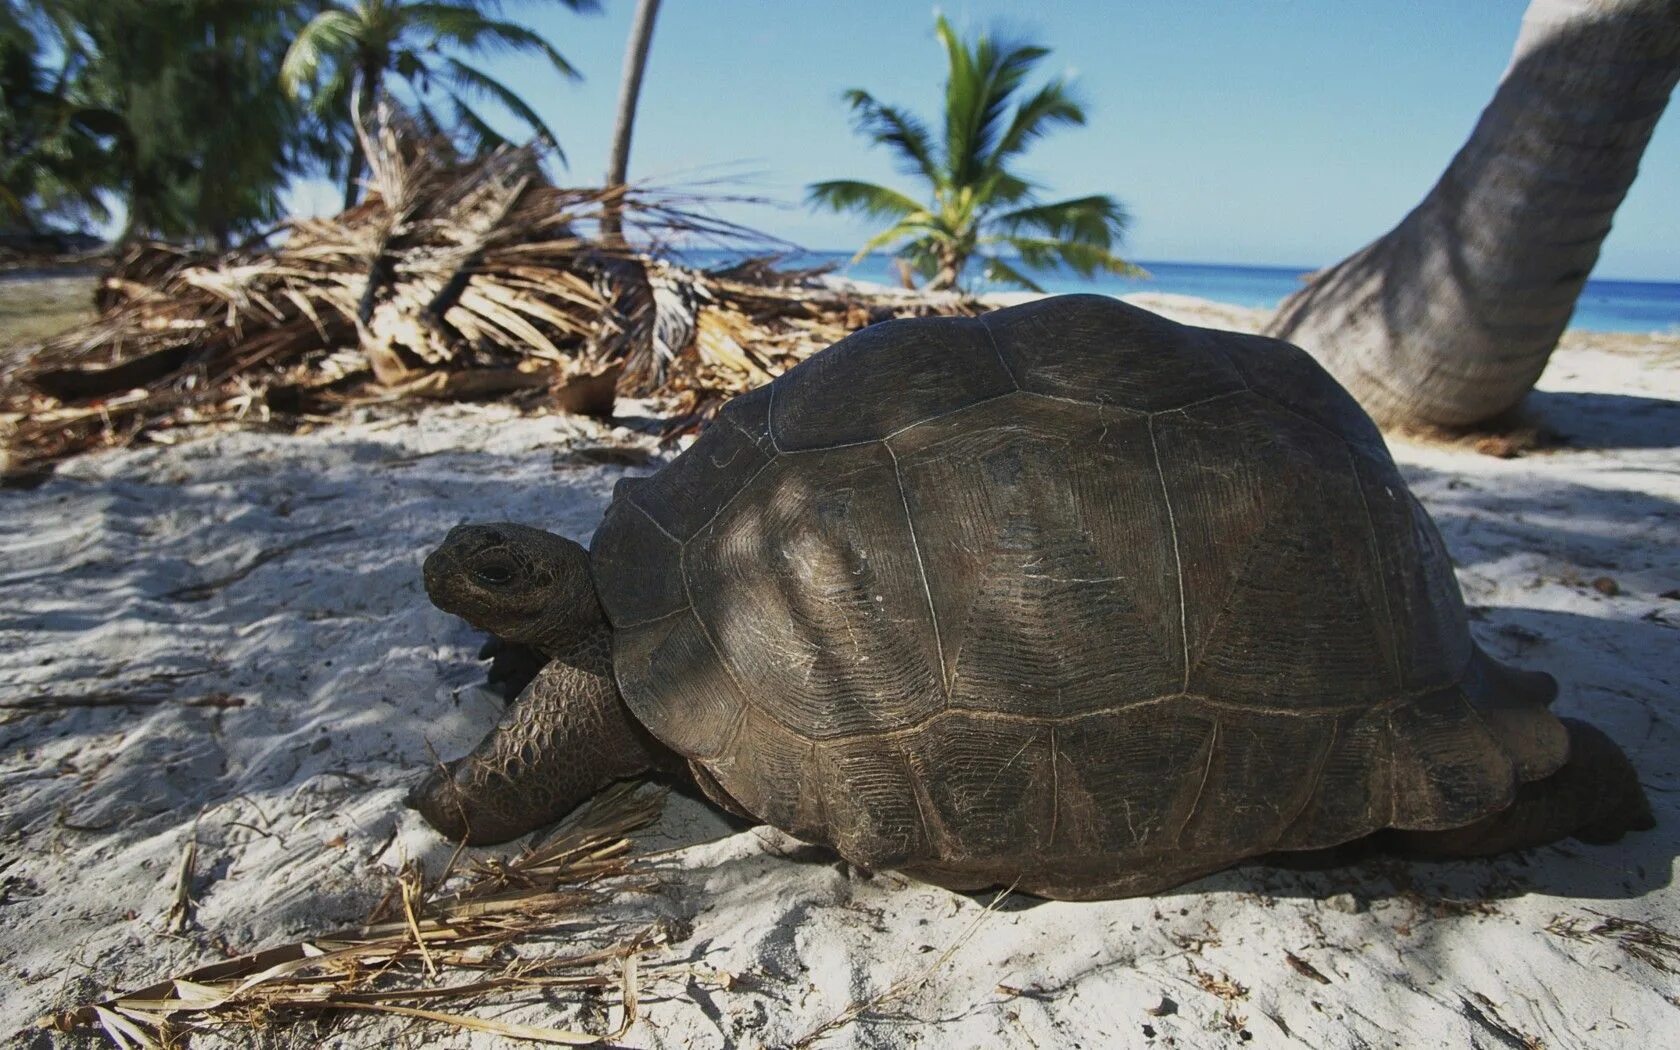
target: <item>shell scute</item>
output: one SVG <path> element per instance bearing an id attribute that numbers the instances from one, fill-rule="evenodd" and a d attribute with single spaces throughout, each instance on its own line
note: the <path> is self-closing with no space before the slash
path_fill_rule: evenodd
<path id="1" fill-rule="evenodd" d="M 1008 367 L 1023 390 L 1084 402 L 1110 404 L 1142 412 L 1166 410 L 1246 388 L 1241 376 L 1203 330 L 1185 326 L 1107 296 L 1081 295 L 1046 299 L 986 315 L 983 319 Z"/>
<path id="2" fill-rule="evenodd" d="M 1269 698 L 1268 704 L 1306 709 L 1383 700 L 1399 693 L 1379 560 L 1366 520 L 1362 491 L 1344 446 L 1309 423 L 1250 396 L 1152 418 L 1162 480 L 1170 498 L 1187 603 L 1186 624 L 1189 690 L 1206 696 Z"/>
<path id="3" fill-rule="evenodd" d="M 770 424 L 777 448 L 797 452 L 879 440 L 917 423 L 1014 390 L 1016 386 L 978 320 L 948 319 L 900 319 L 868 326 L 797 366 L 776 382 Z"/>
<path id="4" fill-rule="evenodd" d="M 1182 654 L 1177 641 L 1179 610 L 1165 504 L 1154 471 L 1145 418 L 1016 394 L 916 428 L 892 441 L 927 577 L 952 704 L 958 708 L 1072 714 L 1177 691 L 1182 685 Z"/>
<path id="5" fill-rule="evenodd" d="M 796 733 L 815 739 L 902 728 L 943 710 L 945 697 L 917 548 L 895 480 L 893 456 L 884 445 L 872 444 L 782 458 L 686 547 L 685 560 L 700 577 L 691 588 L 697 614 L 717 641 L 719 657 L 736 680 L 753 685 L 763 706 Z"/>

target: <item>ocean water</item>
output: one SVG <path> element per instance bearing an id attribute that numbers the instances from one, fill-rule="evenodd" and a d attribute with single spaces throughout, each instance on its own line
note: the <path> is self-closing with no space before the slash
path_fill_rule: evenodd
<path id="1" fill-rule="evenodd" d="M 1103 276 L 1088 280 L 1069 273 L 1036 278 L 1049 292 L 1098 292 L 1111 294 L 1158 293 L 1189 295 L 1243 306 L 1271 309 L 1300 286 L 1301 278 L 1314 267 L 1263 267 L 1194 263 L 1139 261 L 1152 277 L 1142 280 Z M 1588 279 L 1570 326 L 1591 331 L 1680 333 L 1680 283 Z M 811 252 L 789 258 L 788 265 L 810 266 L 833 263 L 841 276 L 888 284 L 898 283 L 890 255 L 876 253 L 851 266 L 846 252 Z M 739 252 L 699 250 L 683 254 L 693 265 L 714 266 L 740 256 Z"/>

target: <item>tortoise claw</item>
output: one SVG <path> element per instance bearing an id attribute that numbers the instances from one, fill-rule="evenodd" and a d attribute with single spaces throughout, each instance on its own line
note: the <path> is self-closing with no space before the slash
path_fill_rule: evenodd
<path id="1" fill-rule="evenodd" d="M 409 792 L 406 802 L 443 836 L 470 846 L 491 845 L 510 841 L 548 821 L 531 819 L 514 801 L 517 794 L 505 777 L 478 777 L 469 756 L 446 764 L 442 769 L 432 772 Z"/>
<path id="2" fill-rule="evenodd" d="M 442 835 L 454 841 L 465 841 L 469 836 L 470 825 L 467 816 L 467 802 L 455 782 L 454 767 L 460 766 L 458 761 L 430 773 L 410 790 L 405 799 L 405 804 L 418 811 L 427 822 Z"/>

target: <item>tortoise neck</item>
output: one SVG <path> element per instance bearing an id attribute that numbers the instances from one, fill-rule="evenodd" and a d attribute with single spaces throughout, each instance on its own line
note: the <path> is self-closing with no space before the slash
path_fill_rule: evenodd
<path id="1" fill-rule="evenodd" d="M 611 630 L 603 615 L 585 630 L 550 648 L 540 649 L 554 659 L 588 673 L 612 680 Z"/>
<path id="2" fill-rule="evenodd" d="M 591 673 L 611 676 L 611 629 L 598 600 L 591 593 L 585 607 L 568 617 L 545 617 L 543 627 L 531 631 L 530 637 L 521 640 L 549 657 Z"/>

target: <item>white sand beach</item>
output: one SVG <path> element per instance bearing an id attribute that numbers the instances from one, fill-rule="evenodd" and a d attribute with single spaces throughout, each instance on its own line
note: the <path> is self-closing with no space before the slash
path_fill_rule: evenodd
<path id="1" fill-rule="evenodd" d="M 952 894 L 889 872 L 867 876 L 765 828 L 741 829 L 695 798 L 674 794 L 642 845 L 664 851 L 661 890 L 639 904 L 688 931 L 663 957 L 691 963 L 644 980 L 640 1017 L 619 1042 L 647 1047 L 826 1047 L 1657 1047 L 1680 1025 L 1680 769 L 1680 338 L 1568 334 L 1531 400 L 1532 417 L 1561 443 L 1506 460 L 1454 445 L 1390 439 L 1397 461 L 1446 536 L 1480 641 L 1495 656 L 1560 679 L 1559 711 L 1603 726 L 1639 767 L 1660 826 L 1605 847 L 1570 842 L 1487 861 L 1424 865 L 1382 858 L 1319 873 L 1245 865 L 1153 898 L 1082 904 Z M 483 637 L 426 602 L 418 566 L 451 525 L 464 520 L 528 520 L 587 542 L 618 476 L 655 470 L 663 456 L 638 429 L 464 404 L 332 424 L 298 435 L 232 429 L 70 460 L 39 488 L 0 493 L 0 1027 L 16 1046 L 93 1045 L 33 1027 L 37 1017 L 208 962 L 360 922 L 407 858 L 439 871 L 452 852 L 401 800 L 433 759 L 464 753 L 500 715 L 476 654 Z M 363 1017 L 254 1035 L 234 1029 L 197 1045 L 490 1046 L 506 1042 L 406 1018 Z M 540 998 L 493 1014 L 505 1021 L 605 1030 L 602 1003 Z M 1134 302 L 1195 323 L 1254 328 L 1263 313 L 1178 297 L 1136 296 Z M 193 920 L 178 934 L 165 928 L 182 848 L 196 838 Z"/>

